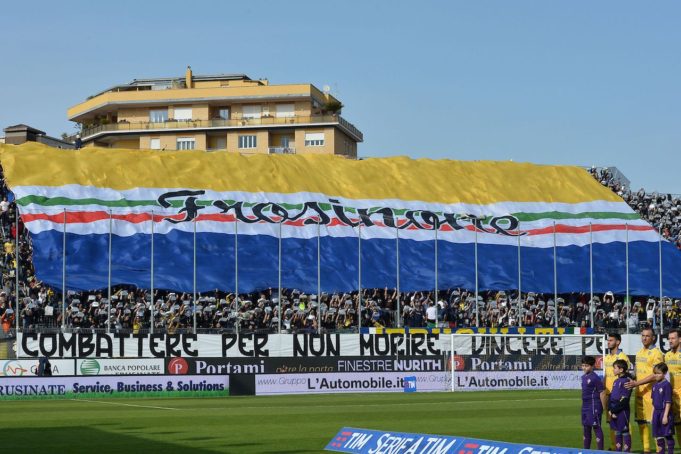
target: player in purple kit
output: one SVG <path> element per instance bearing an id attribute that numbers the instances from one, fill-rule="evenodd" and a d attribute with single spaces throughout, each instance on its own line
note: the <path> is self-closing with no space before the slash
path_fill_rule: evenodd
<path id="1" fill-rule="evenodd" d="M 674 418 L 671 412 L 672 400 L 672 389 L 671 384 L 666 378 L 654 384 L 652 390 L 653 411 L 652 420 L 652 432 L 657 444 L 657 454 L 664 453 L 666 443 L 668 454 L 673 454 L 674 447 L 675 443 L 674 438 Z M 664 375 L 668 373 L 668 366 L 664 363 L 660 363 L 654 366 L 653 373 Z"/>
<path id="2" fill-rule="evenodd" d="M 601 379 L 594 371 L 596 361 L 594 357 L 590 356 L 584 356 L 581 367 L 584 373 L 582 377 L 582 413 L 581 413 L 583 429 L 583 445 L 585 449 L 589 449 L 591 444 L 592 434 L 591 435 L 592 427 L 596 437 L 597 449 L 602 450 L 604 443 L 603 431 L 601 427 L 601 420 L 604 407 L 606 407 L 606 395 L 603 383 Z"/>
<path id="3" fill-rule="evenodd" d="M 613 384 L 612 390 L 609 396 L 608 411 L 610 418 L 610 425 L 611 433 L 615 433 L 616 439 L 615 443 L 616 451 L 631 452 L 631 435 L 629 431 L 630 415 L 630 399 L 632 391 L 624 386 L 631 378 L 628 372 L 628 362 L 622 359 L 618 359 L 613 362 L 613 371 L 615 376 L 618 377 Z"/>

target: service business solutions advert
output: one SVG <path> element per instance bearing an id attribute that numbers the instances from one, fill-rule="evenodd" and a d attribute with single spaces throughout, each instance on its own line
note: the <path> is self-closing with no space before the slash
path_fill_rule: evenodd
<path id="1" fill-rule="evenodd" d="M 225 396 L 229 394 L 229 376 L 163 376 L 147 375 L 145 376 L 108 376 L 86 377 L 0 377 L 0 400 L 74 398 L 111 397 L 149 397 L 192 396 Z"/>

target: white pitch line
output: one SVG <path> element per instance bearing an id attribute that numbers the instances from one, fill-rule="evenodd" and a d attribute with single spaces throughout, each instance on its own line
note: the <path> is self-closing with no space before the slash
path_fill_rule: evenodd
<path id="1" fill-rule="evenodd" d="M 285 406 L 264 406 L 249 406 L 245 407 L 237 406 L 197 408 L 185 408 L 185 410 L 199 410 L 203 411 L 210 410 L 223 410 L 228 409 L 232 410 L 253 409 L 285 409 L 308 408 L 329 408 L 329 405 L 301 405 L 293 406 L 289 405 Z M 333 408 L 336 409 L 346 407 L 375 407 L 398 406 L 417 406 L 422 405 L 431 406 L 440 402 L 407 402 L 403 403 L 369 404 L 334 404 Z M 539 399 L 531 399 L 529 402 L 540 401 L 567 401 L 578 400 L 574 398 L 541 398 Z M 471 401 L 447 402 L 452 405 L 463 404 L 479 404 L 489 402 L 485 401 L 475 400 Z M 520 402 L 528 402 L 529 399 L 507 399 L 503 400 L 495 400 L 494 404 L 505 402 L 509 403 Z M 322 395 L 325 393 L 320 393 L 317 395 Z"/>
<path id="2" fill-rule="evenodd" d="M 152 406 L 142 405 L 130 404 L 119 402 L 113 402 L 93 400 L 83 399 L 71 399 L 72 401 L 83 402 L 95 403 L 113 405 L 132 407 L 143 408 L 155 409 L 168 410 L 181 410 L 178 408 L 165 407 L 157 406 Z"/>

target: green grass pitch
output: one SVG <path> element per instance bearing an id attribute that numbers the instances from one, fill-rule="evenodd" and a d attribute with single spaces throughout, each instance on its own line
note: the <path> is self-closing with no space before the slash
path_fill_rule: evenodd
<path id="1" fill-rule="evenodd" d="M 341 427 L 346 426 L 392 431 L 454 435 L 522 443 L 526 442 L 558 446 L 581 447 L 580 400 L 578 391 L 498 391 L 494 392 L 446 393 L 355 394 L 204 398 L 13 401 L 3 402 L 3 446 L 7 452 L 102 453 L 219 453 L 303 453 L 320 452 Z M 634 433 L 634 450 L 640 450 L 638 433 Z M 607 449 L 609 439 L 605 429 Z"/>

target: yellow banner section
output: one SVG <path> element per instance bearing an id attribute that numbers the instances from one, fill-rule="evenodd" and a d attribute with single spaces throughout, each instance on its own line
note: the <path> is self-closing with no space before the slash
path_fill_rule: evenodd
<path id="1" fill-rule="evenodd" d="M 437 160 L 400 157 L 351 160 L 336 156 L 316 155 L 243 155 L 228 152 L 180 151 L 159 151 L 87 148 L 75 151 L 54 149 L 40 144 L 25 144 L 20 146 L 0 145 L 0 158 L 9 186 L 57 186 L 75 184 L 124 190 L 138 187 L 204 189 L 223 191 L 286 193 L 310 192 L 354 199 L 396 199 L 450 204 L 454 203 L 487 204 L 509 201 L 518 202 L 574 203 L 598 200 L 621 202 L 620 198 L 597 182 L 583 168 L 567 166 L 547 166 L 513 162 Z"/>

